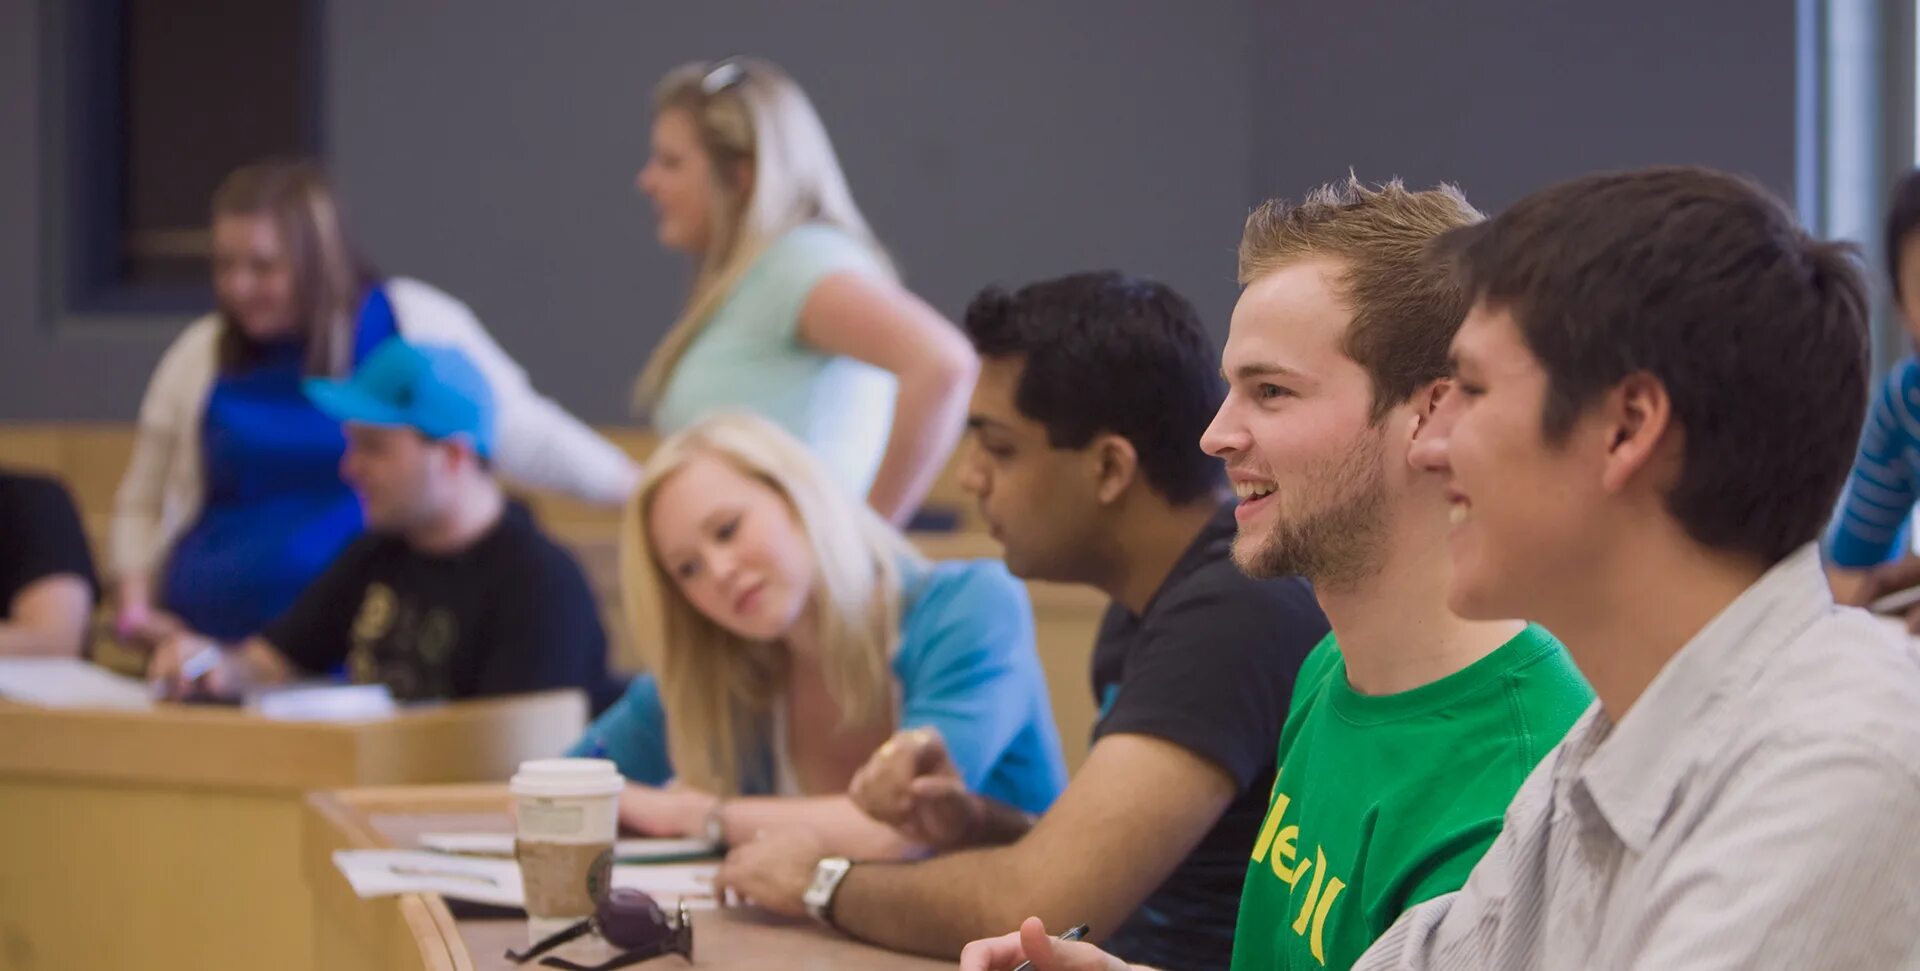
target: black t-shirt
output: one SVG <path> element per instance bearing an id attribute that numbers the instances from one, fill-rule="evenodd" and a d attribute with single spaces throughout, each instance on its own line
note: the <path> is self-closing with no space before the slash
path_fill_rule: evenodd
<path id="1" fill-rule="evenodd" d="M 1246 864 L 1264 817 L 1275 778 L 1274 758 L 1299 666 L 1329 628 L 1308 584 L 1301 579 L 1252 580 L 1240 572 L 1229 555 L 1236 528 L 1230 502 L 1206 524 L 1138 618 L 1116 604 L 1105 615 L 1093 653 L 1093 683 L 1100 712 L 1092 738 L 1125 733 L 1153 736 L 1176 744 L 1224 769 L 1241 788 L 1228 809 L 1188 857 L 1107 942 L 1108 950 L 1125 960 L 1178 971 L 1228 967 Z"/>
<path id="2" fill-rule="evenodd" d="M 510 502 L 496 524 L 467 550 L 445 557 L 416 552 L 400 537 L 370 533 L 355 542 L 261 635 L 298 666 L 312 673 L 330 672 L 345 662 L 348 677 L 359 683 L 385 682 L 399 700 L 460 699 L 576 686 L 586 691 L 595 712 L 609 704 L 617 690 L 606 671 L 606 639 L 591 591 L 572 556 L 542 534 L 523 505 Z"/>
<path id="3" fill-rule="evenodd" d="M 51 478 L 14 472 L 0 472 L 0 619 L 10 619 L 13 601 L 23 590 L 41 579 L 64 574 L 82 578 L 98 596 L 98 582 L 84 531 L 76 507 L 63 485 Z"/>

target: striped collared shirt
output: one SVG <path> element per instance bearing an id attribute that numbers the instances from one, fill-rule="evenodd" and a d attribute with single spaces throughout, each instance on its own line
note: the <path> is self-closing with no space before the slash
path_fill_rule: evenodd
<path id="1" fill-rule="evenodd" d="M 1701 631 L 1670 661 L 1616 726 L 1595 704 L 1531 774 L 1508 809 L 1502 832 L 1462 889 L 1409 911 L 1354 966 L 1365 971 L 1515 971 L 1519 969 L 1920 968 L 1920 661 L 1906 640 L 1863 612 L 1834 606 L 1812 545 L 1779 563 Z"/>

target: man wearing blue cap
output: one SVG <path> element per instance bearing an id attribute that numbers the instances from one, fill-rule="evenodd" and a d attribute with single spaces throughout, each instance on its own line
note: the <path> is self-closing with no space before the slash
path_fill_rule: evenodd
<path id="1" fill-rule="evenodd" d="M 466 357 L 451 347 L 411 344 L 393 337 L 375 351 L 348 380 L 308 379 L 304 390 L 321 410 L 344 423 L 347 443 L 341 474 L 359 496 L 368 529 L 278 620 L 238 645 L 219 645 L 193 632 L 170 638 L 152 657 L 148 676 L 169 696 L 235 697 L 249 688 L 336 670 L 343 665 L 353 682 L 386 684 L 400 700 L 466 698 L 572 686 L 586 690 L 596 710 L 610 700 L 614 687 L 605 670 L 606 641 L 591 592 L 574 559 L 539 530 L 524 507 L 508 500 L 489 468 L 494 432 L 494 399 L 486 380 Z"/>

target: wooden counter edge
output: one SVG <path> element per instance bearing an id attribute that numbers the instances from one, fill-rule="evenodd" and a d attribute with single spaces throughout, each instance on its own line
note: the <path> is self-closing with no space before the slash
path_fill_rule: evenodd
<path id="1" fill-rule="evenodd" d="M 465 786 L 396 787 L 312 792 L 306 798 L 306 830 L 303 841 L 308 879 L 317 907 L 326 908 L 368 941 L 378 935 L 382 908 L 393 906 L 420 959 L 420 966 L 428 971 L 475 971 L 446 902 L 438 895 L 410 894 L 368 900 L 359 898 L 331 861 L 334 849 L 384 849 L 392 846 L 374 827 L 369 816 L 380 811 L 455 812 L 497 809 L 505 795 L 505 787 L 494 783 Z"/>

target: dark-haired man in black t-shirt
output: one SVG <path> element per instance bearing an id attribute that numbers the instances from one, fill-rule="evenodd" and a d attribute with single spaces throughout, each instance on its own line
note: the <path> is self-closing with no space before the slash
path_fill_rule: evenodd
<path id="1" fill-rule="evenodd" d="M 43 476 L 0 471 L 0 656 L 76 656 L 82 651 L 92 608 L 97 598 L 98 584 L 86 537 L 71 497 L 60 482 Z"/>
<path id="2" fill-rule="evenodd" d="M 346 423 L 348 445 L 342 471 L 361 499 L 370 532 L 348 548 L 268 629 L 236 646 L 219 646 L 196 634 L 176 635 L 156 650 L 148 675 L 172 695 L 232 696 L 250 687 L 341 668 L 357 683 L 385 683 L 399 700 L 458 699 L 574 686 L 585 690 L 596 711 L 618 694 L 605 669 L 606 641 L 591 592 L 574 559 L 539 530 L 524 507 L 507 499 L 488 467 L 493 425 L 493 399 L 483 376 L 454 348 L 407 344 L 396 337 L 376 349 L 348 381 L 309 380 L 306 392 L 322 410 Z"/>
<path id="3" fill-rule="evenodd" d="M 1037 820 L 964 790 L 937 736 L 915 731 L 896 736 L 854 779 L 853 796 L 869 813 L 946 855 L 910 865 L 823 860 L 798 837 L 772 837 L 735 848 L 717 882 L 777 911 L 807 910 L 852 936 L 902 950 L 952 958 L 969 939 L 1000 932 L 1035 912 L 1064 927 L 1083 922 L 1116 953 L 1167 969 L 1220 968 L 1228 962 L 1247 857 L 1268 806 L 1276 750 L 1298 665 L 1329 628 L 1308 586 L 1298 579 L 1250 580 L 1229 559 L 1236 528 L 1222 466 L 1197 445 L 1225 393 L 1216 350 L 1190 305 L 1163 285 L 1114 273 L 1089 273 L 1037 283 L 1012 294 L 990 289 L 969 306 L 964 325 L 984 363 L 969 414 L 973 448 L 961 475 L 1019 577 L 1092 585 L 1113 598 L 1093 652 L 1093 686 L 1100 709 L 1088 758 L 1053 807 Z"/>

